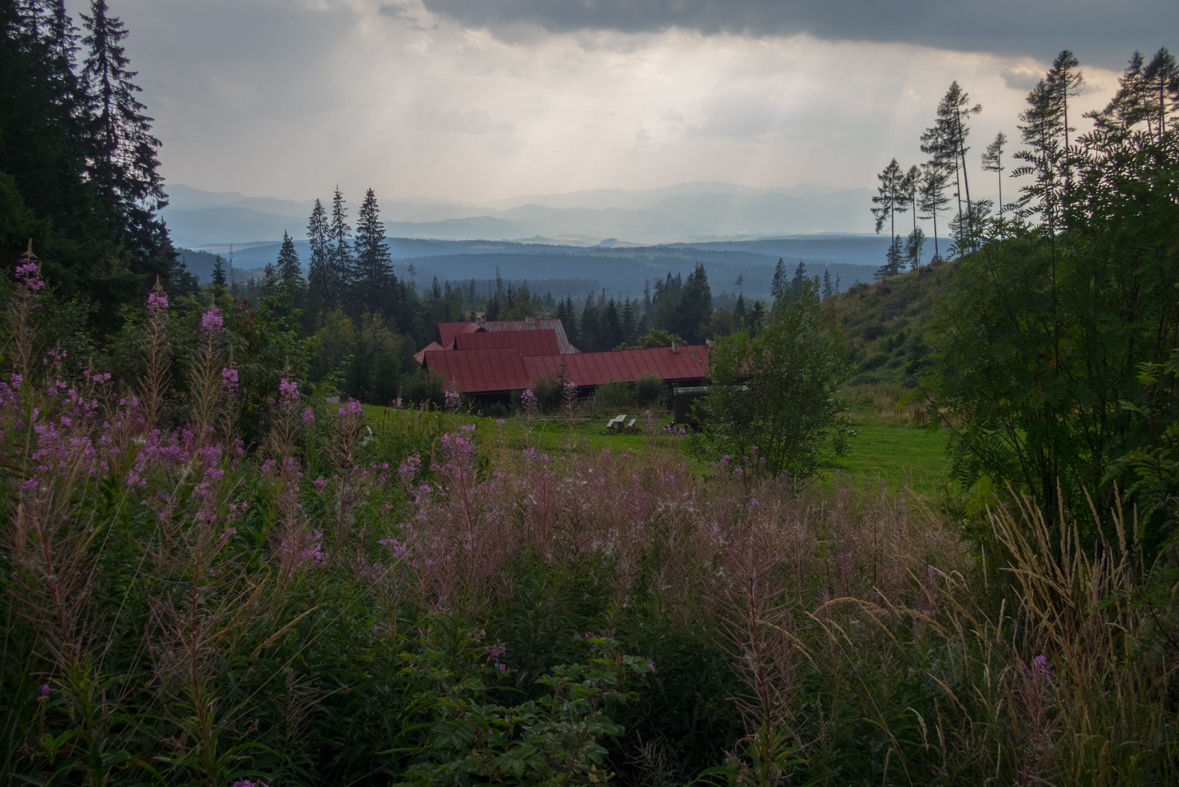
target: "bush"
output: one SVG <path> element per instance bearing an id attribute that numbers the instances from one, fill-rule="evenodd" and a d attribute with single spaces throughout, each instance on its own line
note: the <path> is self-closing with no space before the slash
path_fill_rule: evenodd
<path id="1" fill-rule="evenodd" d="M 664 400 L 668 392 L 667 387 L 662 379 L 655 375 L 644 375 L 637 380 L 634 385 L 634 399 L 639 406 L 646 407 L 660 403 Z"/>
<path id="2" fill-rule="evenodd" d="M 445 388 L 445 379 L 438 371 L 423 369 L 418 370 L 408 381 L 404 388 L 403 396 L 406 401 L 420 404 L 424 402 L 439 409 L 444 406 Z"/>
<path id="3" fill-rule="evenodd" d="M 594 411 L 617 410 L 621 411 L 629 408 L 635 404 L 635 397 L 628 383 L 612 381 L 598 386 L 595 390 L 593 401 Z"/>
<path id="4" fill-rule="evenodd" d="M 533 381 L 532 388 L 540 411 L 546 413 L 552 413 L 560 410 L 563 403 L 563 389 L 565 378 L 564 374 L 546 376 Z"/>

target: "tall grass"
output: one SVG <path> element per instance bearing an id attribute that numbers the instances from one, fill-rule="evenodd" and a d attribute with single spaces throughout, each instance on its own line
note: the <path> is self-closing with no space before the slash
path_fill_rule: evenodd
<path id="1" fill-rule="evenodd" d="M 267 415 L 262 442 L 246 451 L 236 433 L 234 379 L 213 308 L 190 317 L 201 338 L 189 363 L 184 407 L 167 400 L 167 302 L 156 292 L 144 324 L 145 376 L 126 389 L 96 370 L 78 381 L 61 379 L 58 357 L 35 358 L 30 322 L 40 282 L 35 266 L 20 279 L 10 314 L 16 369 L 0 387 L 4 635 L 0 653 L 0 722 L 4 784 L 174 784 L 605 783 L 877 784 L 1014 783 L 1168 784 L 1176 777 L 1173 657 L 1142 654 L 1148 611 L 1132 599 L 1142 567 L 1132 524 L 1116 522 L 1120 541 L 1085 554 L 1073 523 L 1048 523 L 1028 505 L 993 510 L 990 543 L 981 551 L 961 542 L 951 522 L 880 483 L 799 489 L 750 465 L 718 464 L 702 476 L 655 446 L 631 454 L 592 450 L 574 439 L 559 453 L 512 445 L 503 426 L 446 413 L 389 412 L 370 422 L 358 406 L 310 400 L 288 375 Z M 577 391 L 562 389 L 570 413 Z"/>

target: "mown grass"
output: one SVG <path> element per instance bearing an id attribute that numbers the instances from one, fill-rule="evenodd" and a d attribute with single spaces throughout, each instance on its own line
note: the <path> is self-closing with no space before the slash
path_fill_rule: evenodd
<path id="1" fill-rule="evenodd" d="M 857 427 L 858 435 L 851 441 L 847 455 L 837 463 L 836 469 L 842 474 L 848 474 L 861 479 L 883 480 L 891 489 L 910 489 L 928 500 L 946 493 L 949 482 L 947 449 L 949 438 L 947 433 L 900 426 L 866 425 Z"/>
<path id="2" fill-rule="evenodd" d="M 875 423 L 856 424 L 857 436 L 850 441 L 847 453 L 817 479 L 821 488 L 829 489 L 843 483 L 838 476 L 852 476 L 854 484 L 883 480 L 889 489 L 913 491 L 927 501 L 936 501 L 946 494 L 949 485 L 947 449 L 949 435 L 897 424 L 892 425 Z M 579 418 L 572 421 L 559 417 L 539 418 L 530 423 L 522 418 L 497 419 L 464 415 L 437 414 L 439 418 L 448 419 L 454 424 L 476 424 L 483 443 L 513 450 L 535 449 L 555 456 L 570 450 L 635 454 L 641 451 L 653 450 L 669 459 L 684 460 L 695 474 L 706 475 L 714 471 L 710 462 L 684 452 L 685 438 L 661 431 L 669 416 L 661 414 L 655 434 L 607 431 L 605 418 Z M 388 429 L 394 422 L 408 418 L 409 412 L 367 405 L 365 411 L 375 429 Z M 635 425 L 643 424 L 640 416 Z"/>

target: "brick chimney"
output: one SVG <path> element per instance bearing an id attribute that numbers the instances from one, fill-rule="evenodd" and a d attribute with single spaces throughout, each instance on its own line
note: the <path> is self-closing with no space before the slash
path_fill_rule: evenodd
<path id="1" fill-rule="evenodd" d="M 679 343 L 677 340 L 673 340 L 671 346 L 673 354 L 679 354 Z"/>

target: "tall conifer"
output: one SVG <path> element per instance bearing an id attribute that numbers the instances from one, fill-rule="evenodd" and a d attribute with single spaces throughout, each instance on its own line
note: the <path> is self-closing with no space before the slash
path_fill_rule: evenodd
<path id="1" fill-rule="evenodd" d="M 374 191 L 369 188 L 359 211 L 354 245 L 355 253 L 355 265 L 354 284 L 359 299 L 366 304 L 371 313 L 379 312 L 392 313 L 395 309 L 393 302 L 395 280 L 389 250 L 385 240 L 385 230 L 379 216 L 379 209 Z"/>
<path id="2" fill-rule="evenodd" d="M 310 248 L 310 256 L 308 268 L 308 284 L 313 307 L 317 309 L 329 300 L 330 277 L 328 263 L 328 223 L 326 213 L 320 200 L 316 199 L 308 224 L 308 236 Z"/>
<path id="3" fill-rule="evenodd" d="M 347 212 L 342 194 L 337 185 L 333 197 L 331 218 L 327 231 L 327 294 L 330 302 L 334 303 L 344 296 L 349 287 L 353 265 L 353 254 L 350 239 L 353 233 L 347 222 Z"/>
<path id="4" fill-rule="evenodd" d="M 100 200 L 121 230 L 123 243 L 132 253 L 133 266 L 138 272 L 163 275 L 170 273 L 174 255 L 162 223 L 156 217 L 157 211 L 167 205 L 163 179 L 158 170 L 160 141 L 151 134 L 151 118 L 142 113 L 146 108 L 135 96 L 141 89 L 132 82 L 137 73 L 129 70 L 122 43 L 128 34 L 120 19 L 109 15 L 105 0 L 91 0 L 91 14 L 82 17 L 87 34 L 83 42 L 90 48 L 83 67 L 83 77 L 89 91 L 88 176 Z"/>

